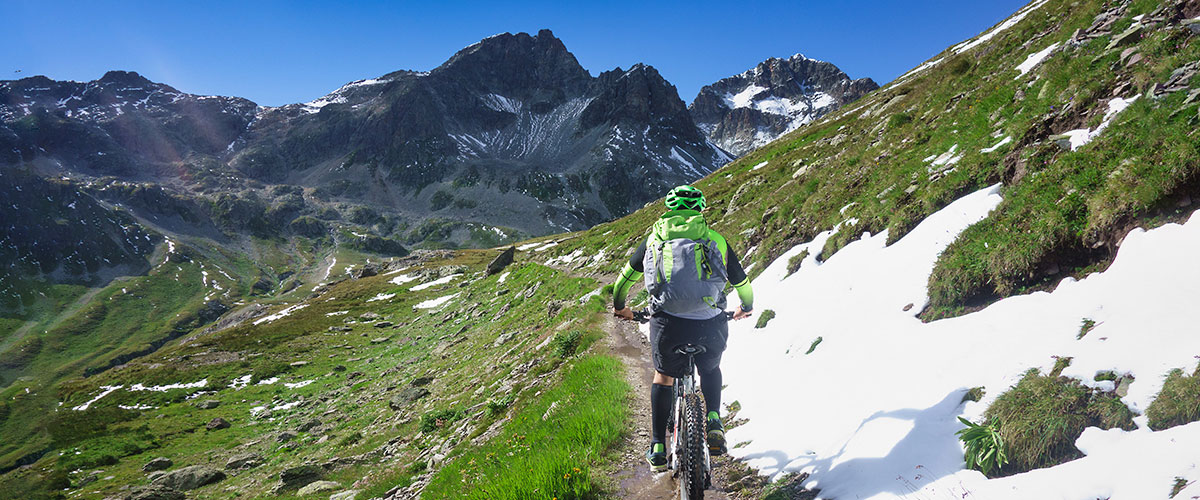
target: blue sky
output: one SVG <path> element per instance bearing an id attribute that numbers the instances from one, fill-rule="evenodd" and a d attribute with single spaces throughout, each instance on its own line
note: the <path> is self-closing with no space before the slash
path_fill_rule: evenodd
<path id="1" fill-rule="evenodd" d="M 310 1 L 110 2 L 0 0 L 7 21 L 0 35 L 0 80 L 42 74 L 58 80 L 94 80 L 110 69 L 131 70 L 190 93 L 241 96 L 266 106 L 313 100 L 350 81 L 374 77 L 400 69 L 431 70 L 460 49 L 495 33 L 552 29 L 592 74 L 641 62 L 654 66 L 679 89 L 681 98 L 689 103 L 703 85 L 749 69 L 767 57 L 785 57 L 798 52 L 836 64 L 853 78 L 872 77 L 882 85 L 952 44 L 976 35 L 1022 7 L 1024 0 L 923 1 L 917 0 L 727 2 L 692 1 L 580 2 L 532 1 L 509 6 L 501 2 L 314 2 Z"/>

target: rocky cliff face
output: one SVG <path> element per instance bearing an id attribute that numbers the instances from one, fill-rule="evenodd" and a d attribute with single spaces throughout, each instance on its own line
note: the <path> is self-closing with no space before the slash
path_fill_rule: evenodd
<path id="1" fill-rule="evenodd" d="M 593 78 L 555 36 L 545 29 L 534 36 L 522 33 L 496 35 L 462 50 L 429 73 L 400 72 L 349 84 L 316 101 L 263 110 L 231 161 L 240 171 L 266 181 L 321 186 L 348 180 L 362 189 L 360 195 L 374 203 L 418 214 L 480 221 L 521 229 L 533 234 L 584 227 L 624 214 L 658 196 L 670 185 L 694 181 L 730 159 L 700 135 L 675 89 L 652 68 L 639 64 L 628 70 L 615 69 Z"/>
<path id="2" fill-rule="evenodd" d="M 787 59 L 770 58 L 742 74 L 727 78 L 702 88 L 690 107 L 692 117 L 710 140 L 726 150 L 740 156 L 758 147 L 878 88 L 877 84 L 869 78 L 853 80 L 831 63 L 815 60 L 797 54 Z"/>

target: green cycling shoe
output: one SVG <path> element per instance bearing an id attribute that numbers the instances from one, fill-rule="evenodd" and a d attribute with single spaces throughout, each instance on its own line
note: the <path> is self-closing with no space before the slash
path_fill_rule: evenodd
<path id="1" fill-rule="evenodd" d="M 710 456 L 719 456 L 727 453 L 727 449 L 724 431 L 718 412 L 710 411 L 707 417 L 707 440 Z"/>
<path id="2" fill-rule="evenodd" d="M 661 472 L 667 470 L 667 461 L 664 443 L 652 443 L 650 448 L 646 454 L 646 460 L 650 467 L 650 472 Z"/>

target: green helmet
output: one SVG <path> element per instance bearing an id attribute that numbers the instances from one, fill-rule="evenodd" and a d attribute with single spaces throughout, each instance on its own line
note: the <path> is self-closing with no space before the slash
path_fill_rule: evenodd
<path id="1" fill-rule="evenodd" d="M 682 185 L 674 188 L 667 194 L 665 201 L 666 206 L 671 210 L 677 210 L 686 209 L 699 211 L 704 209 L 706 205 L 705 197 L 699 189 L 689 185 Z"/>

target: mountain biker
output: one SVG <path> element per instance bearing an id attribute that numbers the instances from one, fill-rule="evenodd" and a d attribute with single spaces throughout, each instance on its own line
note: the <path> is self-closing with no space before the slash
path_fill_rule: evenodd
<path id="1" fill-rule="evenodd" d="M 705 346 L 706 352 L 695 359 L 707 413 L 707 440 L 712 456 L 727 452 L 723 428 L 719 414 L 722 377 L 719 365 L 728 334 L 725 289 L 726 283 L 732 283 L 742 304 L 732 317 L 736 320 L 751 316 L 753 294 L 750 282 L 735 253 L 722 235 L 709 228 L 701 212 L 705 207 L 705 198 L 700 190 L 687 184 L 672 189 L 664 199 L 668 210 L 655 222 L 650 234 L 634 251 L 614 285 L 613 301 L 614 315 L 633 320 L 633 312 L 624 304 L 630 287 L 644 275 L 647 290 L 650 294 L 650 336 L 655 373 L 650 393 L 652 422 L 652 442 L 646 456 L 652 472 L 666 470 L 665 439 L 667 420 L 672 407 L 674 378 L 684 376 L 687 368 L 686 356 L 675 354 L 674 347 L 688 343 Z"/>

